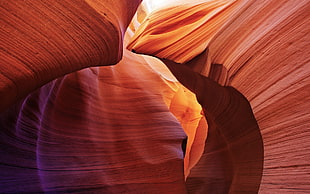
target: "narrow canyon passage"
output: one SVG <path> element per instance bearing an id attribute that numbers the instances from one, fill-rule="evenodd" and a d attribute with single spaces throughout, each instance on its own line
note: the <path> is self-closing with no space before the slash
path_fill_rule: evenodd
<path id="1" fill-rule="evenodd" d="M 193 168 L 191 173 L 187 178 L 187 184 L 192 192 L 204 193 L 212 191 L 216 193 L 257 193 L 261 180 L 263 168 L 263 143 L 261 133 L 248 101 L 242 94 L 232 87 L 225 87 L 220 85 L 210 78 L 203 76 L 189 68 L 203 62 L 208 56 L 208 52 L 206 49 L 204 52 L 188 62 L 183 64 L 179 64 L 169 60 L 161 59 L 178 80 L 191 91 L 196 94 L 197 100 L 202 106 L 208 122 L 208 138 L 205 144 L 204 152 L 197 165 Z"/>
<path id="2" fill-rule="evenodd" d="M 165 1 L 137 0 L 77 0 L 71 1 L 1 0 L 0 8 L 0 193 L 198 193 L 310 193 L 310 169 L 310 85 L 309 50 L 310 4 L 308 0 L 290 0 L 282 2 L 275 0 L 258 1 L 252 0 L 186 0 Z"/>

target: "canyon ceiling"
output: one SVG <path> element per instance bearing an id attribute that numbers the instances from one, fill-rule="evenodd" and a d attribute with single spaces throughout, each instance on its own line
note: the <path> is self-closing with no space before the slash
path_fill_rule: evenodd
<path id="1" fill-rule="evenodd" d="M 310 0 L 202 0 L 172 1 L 160 7 L 150 1 L 132 0 L 0 0 L 0 182 L 0 193 L 224 193 L 310 193 L 310 183 Z"/>

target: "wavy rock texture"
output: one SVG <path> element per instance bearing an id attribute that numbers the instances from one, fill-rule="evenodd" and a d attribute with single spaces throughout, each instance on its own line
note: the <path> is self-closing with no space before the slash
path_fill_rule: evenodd
<path id="1" fill-rule="evenodd" d="M 187 181 L 188 189 L 199 193 L 206 192 L 224 193 L 228 192 L 237 193 L 244 192 L 251 193 L 258 189 L 262 193 L 309 192 L 310 171 L 309 134 L 309 79 L 310 75 L 309 62 L 309 13 L 310 6 L 309 1 L 287 1 L 283 2 L 271 1 L 213 1 L 194 6 L 184 5 L 165 9 L 151 14 L 141 25 L 128 47 L 138 53 L 143 53 L 173 60 L 177 62 L 187 62 L 207 47 L 207 58 L 199 64 L 189 65 L 189 69 L 181 71 L 182 66 L 171 68 L 179 80 L 190 88 L 194 88 L 198 99 L 204 108 L 209 122 L 209 132 L 204 154 L 189 176 Z M 246 133 L 252 127 L 246 124 L 250 118 L 250 110 L 241 113 L 242 107 L 238 102 L 242 97 L 230 100 L 233 95 L 222 94 L 223 104 L 230 102 L 228 108 L 218 115 L 223 106 L 218 105 L 219 109 L 211 109 L 202 103 L 208 99 L 215 103 L 220 103 L 221 99 L 208 97 L 208 92 L 215 91 L 212 95 L 219 95 L 207 77 L 204 86 L 195 85 L 202 77 L 198 74 L 190 75 L 191 69 L 218 82 L 222 85 L 232 86 L 242 93 L 250 103 L 263 139 L 263 150 L 260 149 L 260 134 L 255 130 L 251 133 Z M 262 180 L 258 182 L 259 178 L 259 160 L 263 160 Z M 265 151 L 263 157 L 256 157 L 251 153 L 261 153 Z M 242 138 L 229 138 L 243 134 Z M 239 148 L 231 148 L 230 143 Z M 249 119 L 244 120 L 242 114 Z M 252 167 L 250 161 L 254 162 Z M 251 174 L 255 175 L 250 179 Z M 234 109 L 235 113 L 231 114 Z"/>
<path id="2" fill-rule="evenodd" d="M 151 14 L 142 24 L 138 29 L 131 42 L 128 46 L 128 49 L 147 54 L 155 55 L 162 58 L 167 58 L 181 63 L 189 60 L 200 53 L 205 49 L 212 38 L 225 22 L 227 18 L 227 13 L 232 12 L 232 8 L 235 1 L 233 0 L 225 0 L 223 1 L 208 1 L 208 2 L 195 5 L 183 5 L 161 9 L 158 11 Z M 185 44 L 193 46 L 191 48 L 183 44 Z M 154 43 L 161 43 L 154 45 Z"/>
<path id="3" fill-rule="evenodd" d="M 202 108 L 197 102 L 194 95 L 178 83 L 162 63 L 149 57 L 142 57 L 125 50 L 122 61 L 115 66 L 103 67 L 93 67 L 58 77 L 64 74 L 88 66 L 108 65 L 117 62 L 123 53 L 122 46 L 124 32 L 139 2 L 119 2 L 107 9 L 107 2 L 95 1 L 69 3 L 65 1 L 59 2 L 52 6 L 46 2 L 18 1 L 2 3 L 2 8 L 8 12 L 2 14 L 3 21 L 18 33 L 23 29 L 22 33 L 13 35 L 1 42 L 4 63 L 9 57 L 18 59 L 28 57 L 28 61 L 5 63 L 15 69 L 24 68 L 30 70 L 18 73 L 9 69 L 2 69 L 1 106 L 3 110 L 0 117 L 1 156 L 0 161 L 0 193 L 42 193 L 68 192 L 79 193 L 134 193 L 138 192 L 155 193 L 161 191 L 173 193 L 186 193 L 184 171 L 197 162 L 203 151 L 207 128 L 205 119 L 201 113 Z M 40 20 L 29 24 L 38 26 L 42 22 L 46 28 L 57 28 L 52 31 L 44 31 L 35 28 L 27 32 L 28 23 L 16 19 L 22 13 L 24 18 L 35 8 L 39 8 L 38 13 L 47 17 L 42 19 L 49 19 L 52 27 Z M 51 36 L 45 46 L 51 49 L 43 49 L 37 45 L 45 36 Z M 16 102 L 18 98 L 44 83 L 45 85 Z M 31 49 L 37 50 L 44 58 L 37 59 L 38 55 L 31 55 Z M 24 40 L 24 48 L 14 49 L 19 46 L 17 39 Z M 0 34 L 3 39 L 7 36 L 5 25 Z M 120 16 L 114 14 L 125 8 L 129 10 Z M 56 67 L 50 61 L 59 59 Z M 93 21 L 83 21 L 94 15 Z M 13 85 L 5 81 L 10 76 Z M 75 58 L 70 64 L 64 60 Z M 50 78 L 60 77 L 46 84 Z M 90 26 L 98 23 L 100 29 Z M 71 37 L 66 43 L 62 38 Z M 10 87 L 16 87 L 15 91 L 10 92 Z M 49 15 L 55 12 L 54 18 Z M 36 73 L 43 78 L 35 77 Z M 64 51 L 62 56 L 57 54 Z M 39 37 L 36 33 L 43 33 Z M 12 41 L 12 45 L 5 42 Z M 185 150 L 188 154 L 184 158 Z M 63 9 L 68 10 L 66 15 Z M 58 50 L 50 45 L 54 45 Z M 27 78 L 27 82 L 22 80 Z"/>
<path id="4" fill-rule="evenodd" d="M 181 146 L 186 136 L 179 122 L 169 110 L 166 103 L 172 103 L 171 108 L 186 106 L 185 102 L 179 102 L 174 98 L 179 98 L 179 90 L 183 90 L 179 84 L 165 80 L 145 63 L 142 57 L 136 56 L 126 51 L 123 61 L 114 67 L 95 67 L 69 74 L 46 85 L 30 95 L 23 101 L 2 114 L 1 127 L 1 149 L 1 170 L 2 174 L 1 187 L 2 192 L 22 191 L 35 192 L 67 192 L 134 193 L 138 191 L 153 193 L 161 190 L 174 193 L 185 193 L 185 186 L 183 168 L 183 154 Z M 193 114 L 186 114 L 193 109 L 189 107 L 177 109 L 184 117 L 200 120 L 201 116 L 193 118 Z M 190 103 L 194 98 L 189 98 Z"/>
<path id="5" fill-rule="evenodd" d="M 0 105 L 0 193 L 60 193 L 269 193 L 308 193 L 310 178 L 309 121 L 310 115 L 309 82 L 309 17 L 310 3 L 306 0 L 280 2 L 276 0 L 257 1 L 251 0 L 187 1 L 187 5 L 178 0 L 179 6 L 149 13 L 146 7 L 140 6 L 133 17 L 141 0 L 115 1 L 85 0 L 65 1 L 16 1 L 0 1 L 1 36 Z M 164 60 L 166 67 L 157 59 L 132 53 L 123 49 L 123 45 L 136 52 L 167 58 L 174 61 Z"/>
<path id="6" fill-rule="evenodd" d="M 86 67 L 104 65 L 115 64 L 121 59 L 122 51 L 122 37 L 127 27 L 141 0 L 127 1 L 115 1 L 100 3 L 101 1 L 94 0 L 54 1 L 19 0 L 15 1 L 3 0 L 0 2 L 1 34 L 1 63 L 0 90 L 1 99 L 0 110 L 4 109 L 14 102 L 24 97 L 30 92 L 56 78 L 81 69 Z"/>

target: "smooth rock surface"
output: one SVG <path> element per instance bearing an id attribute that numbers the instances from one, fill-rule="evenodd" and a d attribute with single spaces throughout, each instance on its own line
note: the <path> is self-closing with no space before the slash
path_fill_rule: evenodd
<path id="1" fill-rule="evenodd" d="M 0 4 L 0 157 L 0 193 L 222 193 L 310 193 L 310 169 L 310 101 L 309 97 L 310 85 L 309 52 L 310 4 L 308 0 L 293 1 L 267 0 L 263 1 L 247 0 L 199 0 L 177 1 L 152 12 L 146 1 L 138 8 L 142 0 L 80 0 L 68 1 L 2 0 Z M 132 51 L 171 60 L 163 60 L 167 66 L 153 57 L 131 53 Z"/>
<path id="2" fill-rule="evenodd" d="M 193 85 L 193 78 L 198 76 L 187 76 L 191 69 L 216 81 L 221 85 L 234 87 L 249 101 L 258 124 L 263 141 L 263 148 L 264 154 L 263 161 L 262 178 L 259 189 L 260 193 L 283 193 L 296 192 L 305 193 L 309 192 L 310 173 L 309 127 L 310 109 L 309 92 L 310 87 L 309 50 L 309 12 L 310 6 L 309 1 L 289 1 L 281 2 L 274 0 L 266 1 L 210 1 L 197 5 L 183 5 L 156 11 L 143 21 L 128 47 L 138 53 L 142 53 L 172 60 L 183 63 L 188 61 L 207 48 L 206 59 L 199 64 L 187 65 L 191 68 L 187 71 L 181 71 L 177 77 L 185 84 Z M 233 158 L 243 159 L 236 153 L 227 151 L 222 131 L 212 127 L 213 119 L 207 116 L 209 123 L 209 133 L 204 154 L 197 166 L 192 169 L 193 178 L 188 180 L 190 188 L 194 193 L 211 192 L 225 193 L 230 187 L 230 192 L 237 193 L 250 186 L 248 183 L 257 184 L 254 179 L 238 180 L 248 185 L 234 186 L 234 174 L 236 174 Z M 236 135 L 245 132 L 243 123 L 250 120 L 242 121 L 242 112 L 239 117 L 235 114 L 221 118 L 218 124 L 228 126 L 223 130 Z M 258 138 L 259 134 L 253 135 L 247 134 L 242 141 L 231 139 L 227 141 L 237 146 L 239 151 L 245 154 L 255 153 L 253 145 L 247 143 Z M 195 90 L 197 97 L 200 102 L 209 95 L 212 103 L 219 100 L 208 93 L 212 89 L 208 88 L 204 90 Z M 245 161 L 242 171 L 252 172 L 255 168 L 247 168 Z M 202 104 L 211 117 L 218 109 L 210 110 Z M 206 18 L 207 14 L 216 13 L 213 17 Z M 231 106 L 241 106 L 235 103 L 231 100 Z M 235 124 L 230 124 L 231 119 L 235 119 Z M 216 191 L 217 187 L 224 189 Z M 207 12 L 207 6 L 211 11 Z M 220 109 L 224 108 L 219 105 Z"/>

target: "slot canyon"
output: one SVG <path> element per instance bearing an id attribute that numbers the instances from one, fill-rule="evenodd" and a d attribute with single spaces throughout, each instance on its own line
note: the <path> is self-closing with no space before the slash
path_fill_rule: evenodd
<path id="1" fill-rule="evenodd" d="M 102 0 L 0 0 L 0 193 L 130 193 L 217 194 L 260 193 L 265 194 L 310 193 L 310 0 Z"/>

